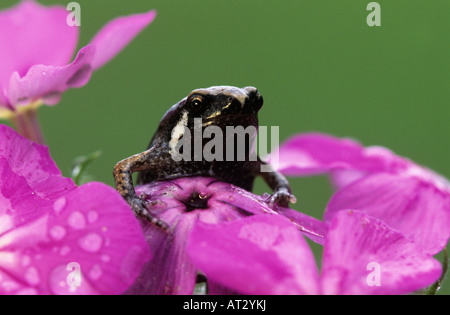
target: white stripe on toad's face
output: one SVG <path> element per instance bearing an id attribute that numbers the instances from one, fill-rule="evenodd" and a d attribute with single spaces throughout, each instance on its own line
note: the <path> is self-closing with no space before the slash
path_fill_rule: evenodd
<path id="1" fill-rule="evenodd" d="M 187 127 L 188 119 L 188 111 L 184 111 L 182 116 L 175 126 L 172 130 L 171 137 L 169 144 L 171 151 L 175 151 L 174 150 L 180 138 L 183 136 L 186 125 Z"/>

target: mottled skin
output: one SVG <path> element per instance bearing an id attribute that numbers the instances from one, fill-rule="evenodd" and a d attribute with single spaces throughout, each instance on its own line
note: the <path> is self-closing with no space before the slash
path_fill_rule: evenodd
<path id="1" fill-rule="evenodd" d="M 132 173 L 139 172 L 137 185 L 142 185 L 155 181 L 190 176 L 210 176 L 251 191 L 255 177 L 260 174 L 274 192 L 268 202 L 288 207 L 289 202 L 295 202 L 295 198 L 291 193 L 290 185 L 283 175 L 275 171 L 269 172 L 261 172 L 261 166 L 264 162 L 258 158 L 251 159 L 249 150 L 245 149 L 245 161 L 237 161 L 237 156 L 231 161 L 225 157 L 226 152 L 233 148 L 227 148 L 226 133 L 226 126 L 258 127 L 257 114 L 263 103 L 262 97 L 255 87 L 240 88 L 228 86 L 217 86 L 192 91 L 188 96 L 169 109 L 162 119 L 159 126 L 146 151 L 132 156 L 117 163 L 114 169 L 114 176 L 117 190 L 131 206 L 136 215 L 144 217 L 153 224 L 164 229 L 168 229 L 168 225 L 152 215 L 147 209 L 144 201 L 136 195 L 132 180 Z M 204 158 L 196 161 L 194 155 L 194 141 L 192 141 L 191 156 L 190 160 L 175 161 L 172 155 L 175 146 L 181 137 L 180 130 L 186 126 L 194 136 L 194 118 L 202 118 L 202 131 L 208 126 L 218 126 L 223 132 L 223 159 L 208 161 Z M 250 147 L 248 146 L 251 137 L 247 135 L 245 148 Z M 204 139 L 201 143 L 202 147 L 212 139 Z M 237 152 L 237 141 L 234 141 L 234 152 Z"/>

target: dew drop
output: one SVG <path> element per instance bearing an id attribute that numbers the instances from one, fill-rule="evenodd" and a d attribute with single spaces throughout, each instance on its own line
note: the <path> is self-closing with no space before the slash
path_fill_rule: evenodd
<path id="1" fill-rule="evenodd" d="M 63 227 L 58 225 L 53 227 L 52 227 L 49 232 L 51 237 L 55 240 L 58 241 L 64 238 L 66 234 L 66 229 Z"/>
<path id="2" fill-rule="evenodd" d="M 108 263 L 111 259 L 112 258 L 108 255 L 102 255 L 101 258 L 102 261 L 106 263 Z"/>
<path id="3" fill-rule="evenodd" d="M 89 212 L 87 216 L 87 219 L 89 223 L 93 223 L 96 222 L 99 216 L 99 215 L 95 210 L 94 212 L 93 210 Z"/>
<path id="4" fill-rule="evenodd" d="M 67 201 L 65 197 L 61 197 L 55 201 L 53 205 L 53 210 L 56 212 L 54 213 L 60 214 L 63 209 L 66 205 Z"/>
<path id="5" fill-rule="evenodd" d="M 100 266 L 100 265 L 97 264 L 93 266 L 90 271 L 89 274 L 90 279 L 95 281 L 99 279 L 102 276 L 103 272 Z"/>
<path id="6" fill-rule="evenodd" d="M 70 253 L 71 250 L 69 246 L 63 246 L 60 250 L 59 254 L 62 256 L 65 256 Z"/>
<path id="7" fill-rule="evenodd" d="M 86 226 L 86 221 L 85 217 L 81 212 L 75 211 L 69 217 L 68 222 L 69 226 L 76 230 L 80 230 L 85 228 Z"/>
<path id="8" fill-rule="evenodd" d="M 25 278 L 29 285 L 35 285 L 39 284 L 40 280 L 39 274 L 37 269 L 34 267 L 30 267 L 26 270 L 25 274 Z"/>
<path id="9" fill-rule="evenodd" d="M 94 253 L 99 251 L 102 246 L 103 242 L 103 240 L 99 235 L 94 233 L 90 233 L 79 240 L 79 244 L 81 248 L 87 252 Z"/>
<path id="10" fill-rule="evenodd" d="M 29 265 L 31 262 L 31 258 L 29 256 L 25 255 L 24 257 L 23 255 L 21 262 L 23 267 L 25 267 L 29 266 Z"/>
<path id="11" fill-rule="evenodd" d="M 89 282 L 84 279 L 82 269 L 83 271 L 83 266 L 81 266 L 81 270 L 82 280 L 80 286 L 69 286 L 68 278 L 72 272 L 67 270 L 67 265 L 59 265 L 51 271 L 49 278 L 50 289 L 54 295 L 71 295 L 75 294 L 80 295 L 90 295 L 99 293 L 93 288 Z"/>
<path id="12" fill-rule="evenodd" d="M 16 290 L 20 287 L 18 283 L 14 281 L 8 280 L 6 281 L 2 281 L 1 286 L 6 292 L 10 292 Z"/>

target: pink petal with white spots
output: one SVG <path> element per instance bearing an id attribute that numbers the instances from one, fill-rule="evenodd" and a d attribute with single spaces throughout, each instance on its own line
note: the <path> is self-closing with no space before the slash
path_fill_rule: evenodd
<path id="1" fill-rule="evenodd" d="M 0 293 L 16 294 L 26 289 L 32 290 L 37 294 L 119 294 L 126 290 L 135 280 L 142 266 L 149 258 L 148 248 L 137 221 L 130 212 L 129 208 L 111 187 L 98 183 L 90 183 L 84 185 L 51 203 L 43 204 L 33 209 L 42 215 L 27 224 L 17 224 L 4 233 L 0 233 L 0 278 L 6 278 L 10 288 L 0 286 Z M 68 266 L 74 262 L 79 268 L 81 282 L 79 286 L 73 286 L 68 278 L 72 271 Z M 3 222 L 20 222 L 21 214 L 3 214 L 0 218 Z"/>
<path id="2" fill-rule="evenodd" d="M 48 154 L 48 150 L 18 135 L 8 127 L 0 125 L 0 293 L 7 294 L 115 294 L 122 293 L 134 282 L 142 266 L 150 257 L 149 250 L 144 238 L 139 224 L 129 207 L 118 193 L 110 187 L 100 183 L 89 183 L 77 188 L 71 180 L 64 180 Z M 79 286 L 73 286 L 72 276 L 73 266 L 79 266 L 82 280 Z M 40 181 L 39 176 L 42 176 L 45 182 Z"/>

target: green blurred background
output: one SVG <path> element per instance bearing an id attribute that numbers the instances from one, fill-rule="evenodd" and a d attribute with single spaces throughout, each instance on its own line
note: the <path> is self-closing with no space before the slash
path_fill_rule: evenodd
<path id="1" fill-rule="evenodd" d="M 381 7 L 381 27 L 369 27 L 366 22 L 368 1 L 354 0 L 325 1 L 201 0 L 192 1 L 180 0 L 79 0 L 81 7 L 80 47 L 84 46 L 103 25 L 114 17 L 156 9 L 158 14 L 154 22 L 146 29 L 116 58 L 95 73 L 86 87 L 67 91 L 57 106 L 40 108 L 39 115 L 52 156 L 64 174 L 69 177 L 73 161 L 77 156 L 86 155 L 100 149 L 103 153 L 86 171 L 96 179 L 113 185 L 112 170 L 117 161 L 144 150 L 165 111 L 195 88 L 217 85 L 256 86 L 264 96 L 265 104 L 260 113 L 260 125 L 279 126 L 281 142 L 295 133 L 318 131 L 342 137 L 352 137 L 367 145 L 383 145 L 450 178 L 449 113 L 450 0 L 403 0 L 378 2 Z M 295 208 L 320 219 L 331 192 L 326 176 L 319 177 L 291 179 L 294 192 L 299 201 Z M 43 4 L 61 4 L 65 6 L 71 1 L 41 0 Z M 259 194 L 269 189 L 259 180 L 255 189 Z M 13 5 L 18 1 L 2 0 L 1 9 Z M 450 293 L 450 281 L 446 281 L 440 293 Z"/>

